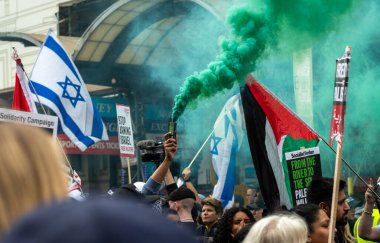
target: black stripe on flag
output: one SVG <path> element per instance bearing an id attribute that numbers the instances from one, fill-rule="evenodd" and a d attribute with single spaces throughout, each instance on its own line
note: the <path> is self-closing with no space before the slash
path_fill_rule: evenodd
<path id="1" fill-rule="evenodd" d="M 269 211 L 273 211 L 279 208 L 280 204 L 280 197 L 274 174 L 269 160 L 265 143 L 266 132 L 265 128 L 267 120 L 265 114 L 247 86 L 247 84 L 241 92 L 241 96 L 244 113 L 248 139 L 252 158 L 263 198 Z"/>

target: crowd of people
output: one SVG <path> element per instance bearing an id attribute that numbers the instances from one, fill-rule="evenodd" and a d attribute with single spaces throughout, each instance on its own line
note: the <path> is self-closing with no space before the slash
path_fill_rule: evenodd
<path id="1" fill-rule="evenodd" d="M 282 207 L 275 209 L 266 207 L 259 188 L 248 187 L 246 193 L 246 204 L 225 209 L 219 200 L 210 196 L 204 198 L 200 196 L 191 181 L 191 169 L 185 168 L 182 173 L 182 185 L 176 182 L 170 170 L 170 165 L 177 150 L 177 141 L 166 133 L 164 145 L 165 158 L 146 182 L 124 185 L 116 190 L 110 198 L 93 200 L 91 198 L 79 201 L 74 200 L 68 196 L 68 179 L 64 156 L 52 136 L 40 129 L 18 125 L 0 124 L 0 147 L 1 151 L 0 162 L 2 166 L 0 181 L 0 241 L 5 243 L 50 242 L 166 242 L 196 242 L 233 243 L 238 242 L 251 243 L 289 242 L 300 243 L 327 243 L 329 236 L 332 196 L 334 180 L 330 178 L 321 178 L 313 180 L 308 187 L 307 204 L 290 209 Z M 353 229 L 348 225 L 350 208 L 345 192 L 346 183 L 341 180 L 339 184 L 339 190 L 334 241 L 338 243 L 365 242 L 360 240 L 380 241 L 380 229 L 374 216 L 377 202 L 372 180 L 365 194 L 365 204 Z M 356 239 L 351 233 L 356 233 Z"/>

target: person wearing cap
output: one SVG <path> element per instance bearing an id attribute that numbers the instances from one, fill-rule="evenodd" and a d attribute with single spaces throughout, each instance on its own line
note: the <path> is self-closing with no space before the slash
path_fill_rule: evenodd
<path id="1" fill-rule="evenodd" d="M 189 189 L 185 187 L 180 187 L 169 194 L 168 199 L 169 207 L 172 209 L 176 210 L 179 217 L 179 221 L 178 224 L 182 227 L 187 228 L 194 232 L 195 232 L 197 226 L 192 216 L 192 209 L 194 205 L 196 199 L 194 193 Z"/>
<path id="2" fill-rule="evenodd" d="M 202 206 L 202 211 L 201 216 L 203 224 L 198 227 L 197 230 L 204 240 L 207 238 L 208 242 L 212 242 L 214 236 L 215 236 L 217 225 L 218 220 L 222 217 L 223 211 L 223 206 L 221 202 L 211 196 L 208 196 L 201 202 Z"/>

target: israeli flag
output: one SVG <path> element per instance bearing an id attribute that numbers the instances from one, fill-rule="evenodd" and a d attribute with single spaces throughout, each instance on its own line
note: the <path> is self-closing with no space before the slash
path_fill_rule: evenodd
<path id="1" fill-rule="evenodd" d="M 32 95 L 35 102 L 40 102 L 53 110 L 59 118 L 62 129 L 71 140 L 75 143 L 77 147 L 83 151 L 91 145 L 101 140 L 108 140 L 108 136 L 104 125 L 100 115 L 94 106 L 84 83 L 78 71 L 73 62 L 53 32 L 50 29 L 35 63 L 30 78 L 31 82 L 29 84 L 31 92 L 37 95 Z"/>
<path id="2" fill-rule="evenodd" d="M 240 102 L 240 93 L 228 99 L 222 111 L 218 117 L 214 125 L 214 131 L 211 137 L 211 152 L 212 162 L 217 178 L 217 182 L 214 188 L 212 196 L 217 199 L 220 200 L 225 208 L 229 208 L 233 205 L 234 199 L 235 175 L 236 155 L 241 145 L 244 134 L 244 118 Z"/>

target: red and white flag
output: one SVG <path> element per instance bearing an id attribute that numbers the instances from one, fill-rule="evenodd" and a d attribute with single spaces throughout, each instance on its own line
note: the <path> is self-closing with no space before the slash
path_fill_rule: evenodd
<path id="1" fill-rule="evenodd" d="M 31 94 L 29 90 L 28 84 L 28 80 L 26 79 L 23 71 L 21 59 L 17 57 L 15 58 L 16 64 L 16 70 L 15 85 L 13 98 L 12 105 L 12 109 L 17 110 L 29 112 L 37 113 L 37 110 L 35 104 L 32 100 L 30 96 Z"/>

